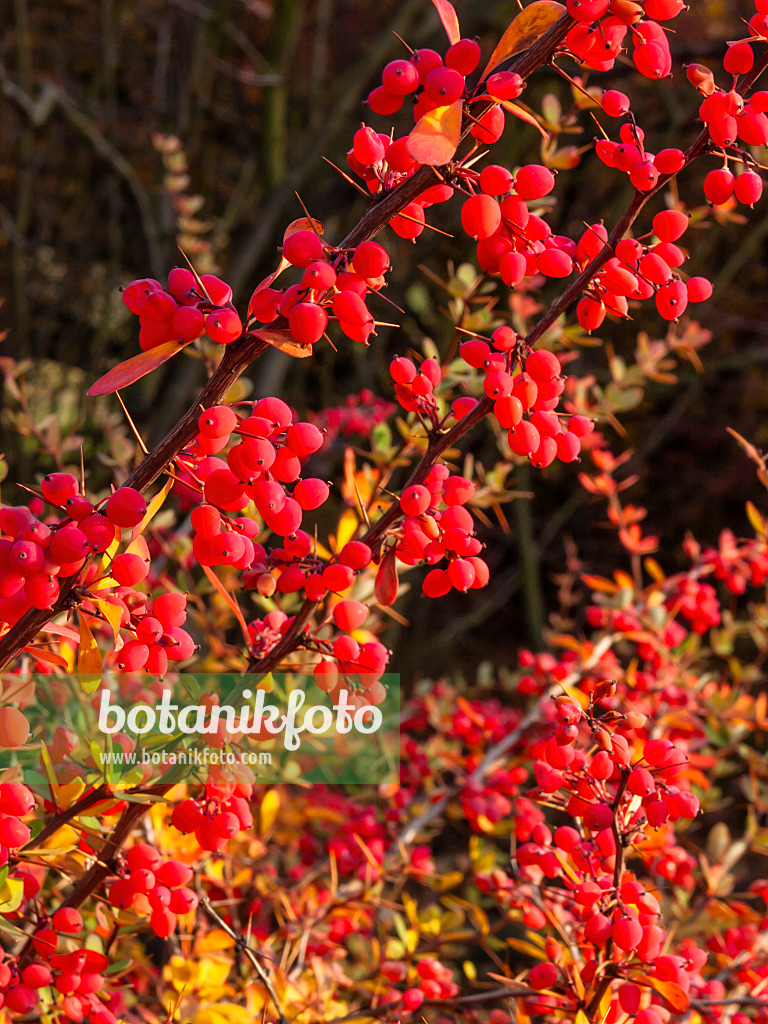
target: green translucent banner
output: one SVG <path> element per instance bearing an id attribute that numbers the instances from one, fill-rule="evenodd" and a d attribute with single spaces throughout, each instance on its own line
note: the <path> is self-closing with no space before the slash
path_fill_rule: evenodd
<path id="1" fill-rule="evenodd" d="M 22 746 L 0 748 L 0 770 L 20 766 L 25 784 L 60 805 L 65 795 L 75 795 L 81 785 L 105 785 L 129 797 L 132 788 L 168 782 L 204 783 L 211 772 L 221 778 L 232 774 L 256 783 L 380 784 L 399 781 L 400 677 L 387 674 L 377 681 L 359 677 L 327 694 L 319 688 L 311 674 L 291 673 L 264 676 L 211 673 L 167 675 L 162 680 L 145 673 L 105 674 L 101 677 L 3 674 L 3 704 L 16 706 L 29 722 L 30 737 Z"/>

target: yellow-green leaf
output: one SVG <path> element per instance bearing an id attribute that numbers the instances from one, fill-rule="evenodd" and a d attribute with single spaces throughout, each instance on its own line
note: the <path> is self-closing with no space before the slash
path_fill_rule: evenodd
<path id="1" fill-rule="evenodd" d="M 97 644 L 84 616 L 79 613 L 80 640 L 77 665 L 80 685 L 84 692 L 89 694 L 94 692 L 100 682 L 102 673 L 102 658 Z"/>
<path id="2" fill-rule="evenodd" d="M 17 910 L 21 903 L 24 893 L 24 886 L 22 878 L 6 878 L 0 889 L 0 913 L 6 914 Z"/>

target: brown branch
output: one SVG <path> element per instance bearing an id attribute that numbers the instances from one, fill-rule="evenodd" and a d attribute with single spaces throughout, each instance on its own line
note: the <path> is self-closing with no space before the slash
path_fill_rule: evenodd
<path id="1" fill-rule="evenodd" d="M 266 990 L 275 1008 L 281 1024 L 288 1024 L 288 1020 L 283 1009 L 268 973 L 259 960 L 259 953 L 248 944 L 245 936 L 239 934 L 216 912 L 207 896 L 198 889 L 198 895 L 202 906 L 205 912 L 235 943 L 237 948 L 241 950 L 251 964 Z"/>

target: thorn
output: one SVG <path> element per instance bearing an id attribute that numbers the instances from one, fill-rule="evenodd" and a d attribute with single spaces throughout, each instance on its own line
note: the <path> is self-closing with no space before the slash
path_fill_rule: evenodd
<path id="1" fill-rule="evenodd" d="M 44 496 L 41 491 L 35 489 L 26 485 L 20 483 L 16 485 L 21 489 L 26 491 L 34 496 L 35 496 L 47 503 L 50 504 Z M 63 506 L 53 506 L 59 508 L 63 508 Z"/>
<path id="2" fill-rule="evenodd" d="M 322 333 L 325 339 L 329 344 L 333 350 L 334 352 L 338 353 L 338 350 L 326 332 Z"/>
<path id="3" fill-rule="evenodd" d="M 393 31 L 393 35 L 398 39 L 411 54 L 415 53 L 414 49 L 409 46 L 405 41 L 397 32 Z"/>
<path id="4" fill-rule="evenodd" d="M 363 519 L 367 528 L 370 529 L 370 522 L 359 491 L 356 480 L 353 475 L 352 480 L 360 509 Z"/>
<path id="5" fill-rule="evenodd" d="M 119 391 L 115 391 L 115 394 L 120 404 L 133 433 L 143 454 L 147 455 L 149 450 L 144 443 L 124 403 Z"/>
<path id="6" fill-rule="evenodd" d="M 213 303 L 200 277 L 195 268 L 181 246 L 177 245 L 178 249 L 194 277 L 197 285 L 206 299 L 213 305 Z"/>
<path id="7" fill-rule="evenodd" d="M 84 452 L 82 442 L 80 448 L 80 467 L 81 487 L 81 491 L 84 496 L 85 493 L 85 482 L 84 459 Z"/>
<path id="8" fill-rule="evenodd" d="M 368 200 L 372 198 L 369 192 L 364 189 L 348 175 L 330 160 L 323 155 L 322 159 L 337 171 L 343 178 Z"/>
<path id="9" fill-rule="evenodd" d="M 378 296 L 385 301 L 395 308 L 397 311 L 403 315 L 405 315 L 405 311 L 380 291 L 375 291 L 371 293 Z"/>
<path id="10" fill-rule="evenodd" d="M 590 116 L 591 116 L 602 135 L 604 140 L 610 141 L 608 136 L 600 123 L 594 113 L 590 111 Z"/>
<path id="11" fill-rule="evenodd" d="M 315 220 L 311 216 L 306 206 L 297 191 L 294 192 L 306 216 L 309 221 L 311 230 L 312 230 L 322 243 L 322 238 L 315 225 Z"/>
<path id="12" fill-rule="evenodd" d="M 398 216 L 409 221 L 419 224 L 423 227 L 449 238 L 453 238 L 456 237 L 449 233 L 435 227 L 426 222 L 423 222 L 401 212 L 395 215 Z"/>

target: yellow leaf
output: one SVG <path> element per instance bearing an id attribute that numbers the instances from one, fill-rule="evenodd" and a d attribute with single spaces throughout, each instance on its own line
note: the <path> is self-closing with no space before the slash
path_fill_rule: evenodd
<path id="1" fill-rule="evenodd" d="M 234 947 L 235 943 L 234 939 L 222 929 L 215 928 L 195 942 L 195 952 L 202 954 L 208 952 L 214 952 L 228 950 Z"/>
<path id="2" fill-rule="evenodd" d="M 564 6 L 551 0 L 536 0 L 517 15 L 505 32 L 495 49 L 480 79 L 481 82 L 503 61 L 528 48 L 567 11 Z"/>
<path id="3" fill-rule="evenodd" d="M 102 669 L 102 660 L 97 643 L 84 616 L 79 613 L 80 640 L 77 667 L 81 687 L 85 693 L 92 693 L 97 687 L 101 679 Z"/>
<path id="4" fill-rule="evenodd" d="M 463 100 L 457 100 L 452 104 L 435 108 L 425 114 L 410 133 L 406 147 L 409 155 L 420 163 L 435 166 L 447 163 L 453 158 L 460 140 Z"/>
<path id="5" fill-rule="evenodd" d="M 750 500 L 746 504 L 746 512 L 751 525 L 756 532 L 762 535 L 766 535 L 766 523 L 754 504 Z"/>
<path id="6" fill-rule="evenodd" d="M 117 640 L 122 616 L 122 609 L 106 600 L 102 599 L 94 598 L 93 602 L 99 609 L 109 624 L 113 631 L 114 639 Z"/>
<path id="7" fill-rule="evenodd" d="M 291 222 L 284 232 L 283 243 L 292 235 L 299 231 L 312 230 L 321 237 L 324 233 L 324 225 L 318 220 L 313 218 L 301 217 Z"/>
<path id="8" fill-rule="evenodd" d="M 276 819 L 280 804 L 279 792 L 275 789 L 270 789 L 264 796 L 261 803 L 259 815 L 260 825 L 260 833 L 263 835 L 271 829 Z"/>
<path id="9" fill-rule="evenodd" d="M 616 581 L 620 588 L 632 590 L 634 589 L 634 581 L 630 575 L 620 570 L 614 571 L 614 578 Z"/>
<path id="10" fill-rule="evenodd" d="M 101 570 L 102 572 L 106 571 L 107 567 L 111 562 L 115 555 L 119 547 L 121 538 L 120 535 L 120 531 L 118 531 L 116 536 L 103 555 L 101 563 Z"/>
<path id="11" fill-rule="evenodd" d="M 360 522 L 355 510 L 350 508 L 345 510 L 342 514 L 337 525 L 336 536 L 336 551 L 340 551 L 347 542 L 351 540 L 357 531 Z"/>
<path id="12" fill-rule="evenodd" d="M 656 582 L 661 582 L 665 580 L 666 576 L 663 569 L 655 559 L 649 557 L 644 560 L 644 566 L 649 576 Z"/>
<path id="13" fill-rule="evenodd" d="M 132 530 L 132 542 L 137 537 L 143 533 L 146 527 L 162 506 L 170 491 L 174 483 L 173 479 L 169 477 L 166 481 L 164 485 L 151 500 L 147 507 L 147 511 L 139 524 Z"/>
<path id="14" fill-rule="evenodd" d="M 542 949 L 532 943 L 509 936 L 506 940 L 507 945 L 516 950 L 532 957 L 538 960 L 544 959 L 544 955 Z"/>

